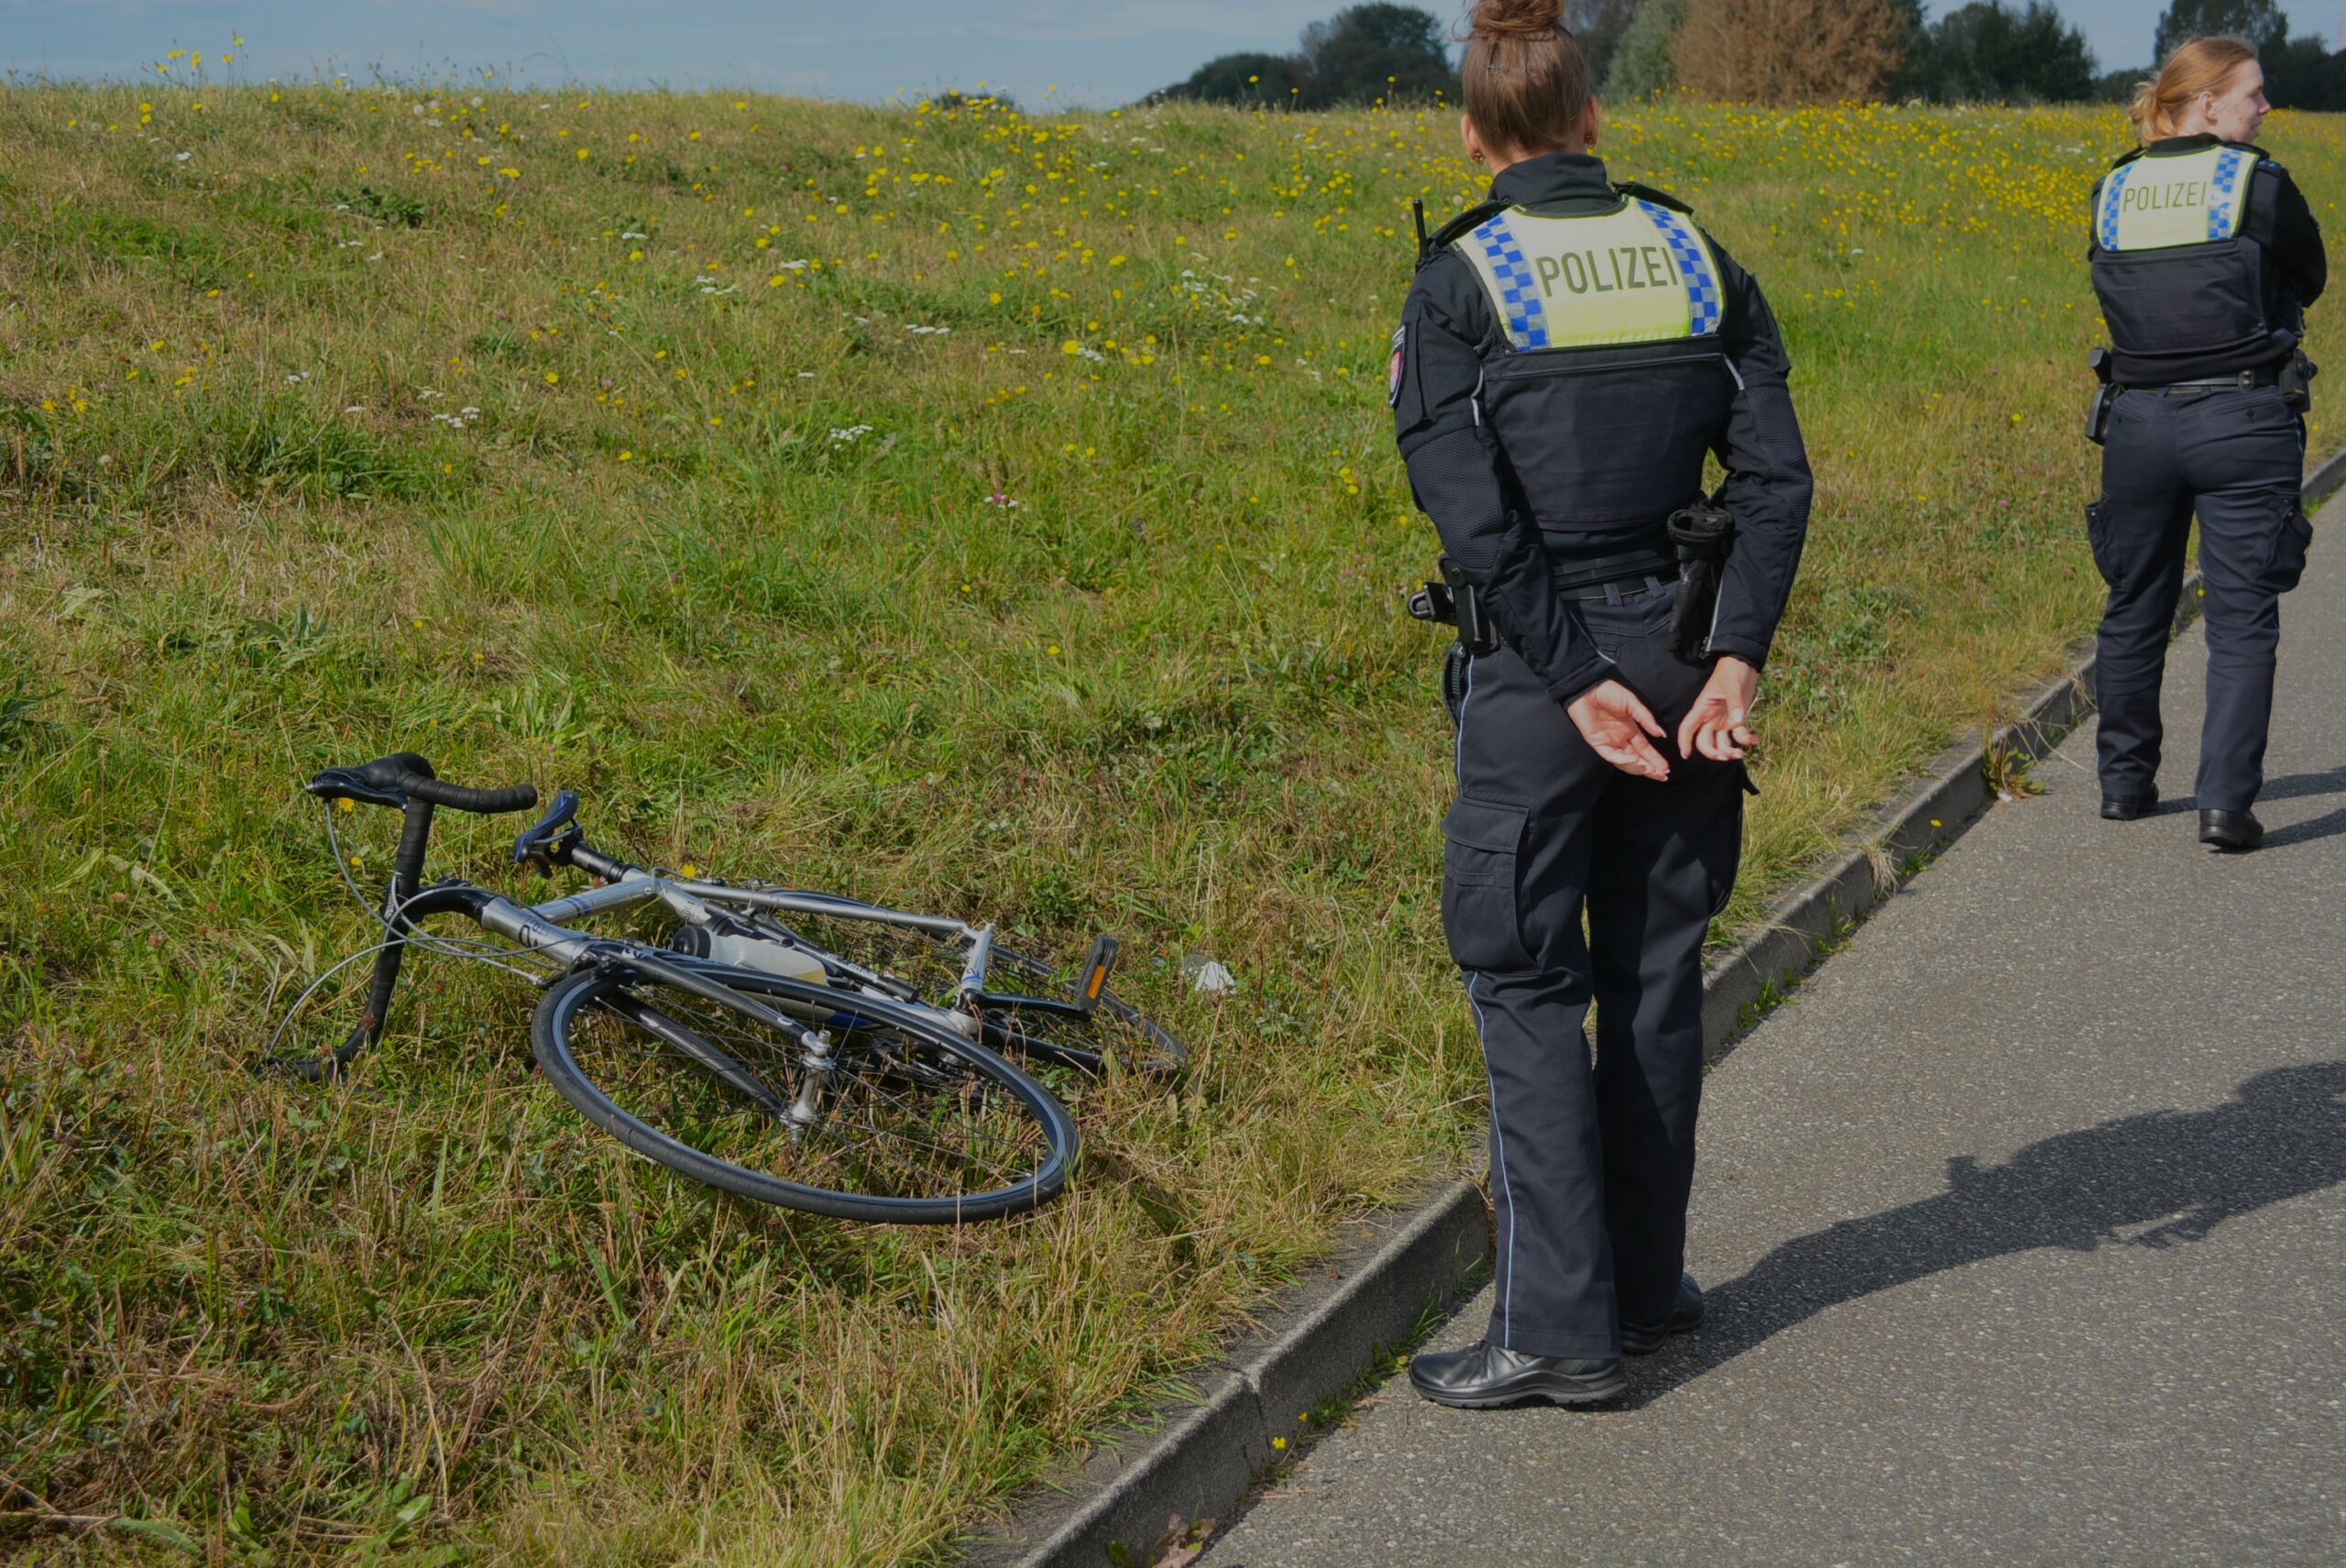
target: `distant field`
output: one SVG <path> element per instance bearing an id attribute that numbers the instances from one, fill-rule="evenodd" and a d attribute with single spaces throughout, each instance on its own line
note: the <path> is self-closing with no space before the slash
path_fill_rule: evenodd
<path id="1" fill-rule="evenodd" d="M 882 110 L 755 98 L 312 85 L 0 92 L 0 1552 L 36 1562 L 198 1553 L 212 1561 L 846 1563 L 935 1559 L 994 1501 L 1119 1411 L 1159 1393 L 1351 1215 L 1476 1159 L 1483 1077 L 1436 914 L 1448 729 L 1434 696 L 1440 645 L 1398 609 L 1434 552 L 1389 444 L 1383 356 L 1409 273 L 1409 198 L 1440 217 L 1474 194 L 1446 113 L 1283 118 L 1197 109 L 1034 117 L 977 104 Z M 404 746 L 461 780 L 577 787 L 597 834 L 637 852 L 993 915 L 1060 951 L 1107 927 L 1128 938 L 1124 987 L 1173 1017 L 1200 1058 L 1177 1096 L 1112 1085 L 1081 1101 L 1088 1161 L 1067 1199 L 1028 1220 L 956 1234 L 889 1232 L 735 1208 L 619 1154 L 526 1071 L 525 1001 L 427 959 L 354 1091 L 258 1083 L 245 1071 L 281 1006 L 370 926 L 338 889 L 301 777 Z M 1978 729 L 2090 623 L 2099 593 L 2078 526 L 2095 467 L 2078 432 L 2098 319 L 2083 274 L 2084 192 L 2123 133 L 2115 112 L 1751 111 L 1660 106 L 1609 119 L 1613 170 L 1679 192 L 1771 293 L 1821 485 L 1807 565 L 1762 696 L 1766 749 L 1735 927 L 1940 744 Z M 2339 120 L 2276 115 L 2266 137 L 2329 221 L 2346 160 Z M 500 880 L 500 824 L 446 823 L 444 868 Z M 1182 996 L 1174 965 L 1192 952 L 1228 963 L 1240 987 L 1217 1003 Z M 378 871 L 391 824 L 343 819 Z"/>

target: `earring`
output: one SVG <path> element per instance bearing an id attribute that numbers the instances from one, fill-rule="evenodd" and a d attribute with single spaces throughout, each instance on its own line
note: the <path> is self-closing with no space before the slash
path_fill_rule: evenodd
<path id="1" fill-rule="evenodd" d="M 1485 153 L 1479 149 L 1471 154 L 1472 159 L 1478 164 L 1485 162 Z"/>

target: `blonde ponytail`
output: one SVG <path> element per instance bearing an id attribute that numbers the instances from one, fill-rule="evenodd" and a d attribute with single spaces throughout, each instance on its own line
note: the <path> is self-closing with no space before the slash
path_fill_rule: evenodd
<path id="1" fill-rule="evenodd" d="M 2187 105 L 2203 93 L 2220 92 L 2240 65 L 2258 59 L 2256 49 L 2241 39 L 2215 35 L 2189 39 L 2171 50 L 2153 79 L 2139 83 L 2127 111 L 2139 142 L 2145 144 L 2177 135 L 2177 120 Z"/>

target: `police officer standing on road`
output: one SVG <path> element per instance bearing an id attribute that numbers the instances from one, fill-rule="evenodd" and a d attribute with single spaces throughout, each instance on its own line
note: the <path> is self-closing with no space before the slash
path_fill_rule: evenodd
<path id="1" fill-rule="evenodd" d="M 1440 531 L 1446 578 L 1412 602 L 1413 613 L 1459 625 L 1446 685 L 1457 722 L 1457 797 L 1446 819 L 1442 915 L 1452 956 L 1464 971 L 1488 1069 L 1497 1254 L 1495 1306 L 1485 1339 L 1464 1352 L 1416 1357 L 1409 1376 L 1425 1398 L 1458 1407 L 1603 1401 L 1627 1387 L 1623 1361 L 1700 1323 L 1701 1293 L 1682 1269 L 1702 1067 L 1702 944 L 1738 868 L 1748 712 L 1802 549 L 1813 485 L 1786 383 L 1788 358 L 1760 291 L 1668 195 L 1606 181 L 1586 68 L 1554 0 L 1480 0 L 1463 63 L 1465 149 L 1495 174 L 1489 199 L 1426 240 L 1392 353 L 1390 399 L 1414 493 Z M 1718 454 L 1727 476 L 1713 505 L 1701 492 L 1705 452 Z M 1594 1067 L 1583 1026 L 1593 995 L 1598 1010 Z"/>
<path id="2" fill-rule="evenodd" d="M 2223 853 L 2254 850 L 2264 830 L 2250 808 L 2261 788 L 2279 632 L 2278 596 L 2297 585 L 2312 532 L 2299 504 L 2310 364 L 2299 351 L 2304 311 L 2325 288 L 2327 264 L 2319 230 L 2288 173 L 2252 143 L 2268 109 L 2255 50 L 2234 38 L 2200 38 L 2176 48 L 2128 110 L 2143 146 L 2121 159 L 2093 190 L 2090 270 L 2113 345 L 2094 359 L 2104 384 L 2096 393 L 2088 433 L 2104 444 L 2102 498 L 2086 509 L 2091 552 L 2110 590 L 2098 640 L 2099 762 L 2104 818 L 2132 821 L 2154 808 L 2161 743 L 2160 685 L 2196 507 L 2206 588 L 2207 694 L 2196 789 L 2200 840 Z"/>

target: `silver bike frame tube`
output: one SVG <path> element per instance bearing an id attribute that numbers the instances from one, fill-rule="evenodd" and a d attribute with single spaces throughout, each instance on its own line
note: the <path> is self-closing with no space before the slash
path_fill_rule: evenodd
<path id="1" fill-rule="evenodd" d="M 543 920 L 558 925 L 597 912 L 660 898 L 663 880 L 641 872 L 631 872 L 620 881 L 574 895 L 535 905 L 531 912 Z"/>
<path id="2" fill-rule="evenodd" d="M 497 897 L 482 906 L 478 918 L 481 927 L 532 950 L 543 952 L 565 963 L 575 963 L 590 950 L 594 940 L 584 934 L 567 929 L 542 916 L 537 911 L 521 907 L 505 899 Z"/>
<path id="3" fill-rule="evenodd" d="M 957 940 L 975 940 L 979 929 L 956 917 L 923 915 L 869 905 L 821 894 L 745 889 L 721 883 L 682 879 L 674 883 L 695 895 L 718 904 L 735 905 L 905 927 Z"/>
<path id="4" fill-rule="evenodd" d="M 983 992 L 992 948 L 993 928 L 990 924 L 977 928 L 970 945 L 970 949 L 959 984 L 959 995 L 965 999 L 977 997 Z"/>
<path id="5" fill-rule="evenodd" d="M 635 872 L 617 883 L 527 908 L 499 897 L 483 905 L 478 920 L 483 928 L 531 949 L 544 952 L 565 962 L 575 962 L 587 952 L 595 939 L 585 933 L 566 928 L 565 923 L 598 911 L 657 900 L 664 894 L 661 879 Z"/>

